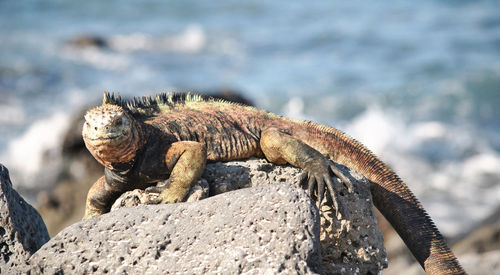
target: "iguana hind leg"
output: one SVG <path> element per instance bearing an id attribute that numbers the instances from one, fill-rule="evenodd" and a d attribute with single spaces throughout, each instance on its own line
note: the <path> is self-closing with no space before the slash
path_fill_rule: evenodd
<path id="1" fill-rule="evenodd" d="M 178 142 L 172 143 L 166 154 L 165 158 L 168 170 L 171 171 L 169 180 L 167 184 L 161 187 L 151 187 L 146 189 L 147 192 L 161 193 L 156 203 L 174 203 L 183 201 L 190 189 L 201 176 L 205 168 L 207 155 L 205 145 L 201 143 L 192 141 L 180 141 Z"/>
<path id="2" fill-rule="evenodd" d="M 301 176 L 301 181 L 307 181 L 309 192 L 312 197 L 317 193 L 317 199 L 320 205 L 324 196 L 326 186 L 331 197 L 335 208 L 338 213 L 339 206 L 336 197 L 336 193 L 342 186 L 339 179 L 344 183 L 348 190 L 348 192 L 352 192 L 352 184 L 348 178 L 339 170 L 335 166 L 332 161 L 310 146 L 298 139 L 288 134 L 282 132 L 274 128 L 265 129 L 261 134 L 260 145 L 262 151 L 267 159 L 271 162 L 278 164 L 284 164 L 288 163 L 301 168 L 305 171 Z M 332 173 L 336 178 L 331 178 Z"/>

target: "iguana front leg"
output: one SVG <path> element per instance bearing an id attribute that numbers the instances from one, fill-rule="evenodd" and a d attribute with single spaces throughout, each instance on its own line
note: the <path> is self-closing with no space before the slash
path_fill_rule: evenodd
<path id="1" fill-rule="evenodd" d="M 86 202 L 85 213 L 83 219 L 87 219 L 107 213 L 110 209 L 112 204 L 123 192 L 117 185 L 111 185 L 106 182 L 105 176 L 103 176 L 97 180 L 90 189 L 87 196 Z"/>
<path id="2" fill-rule="evenodd" d="M 201 176 L 205 168 L 207 156 L 206 147 L 204 144 L 192 141 L 180 141 L 178 142 L 172 143 L 166 154 L 165 159 L 167 165 L 167 169 L 171 171 L 169 180 L 169 184 L 163 187 L 151 187 L 146 189 L 147 192 L 154 192 L 161 193 L 156 203 L 174 203 L 183 201 L 190 189 Z"/>
<path id="3" fill-rule="evenodd" d="M 275 128 L 270 128 L 265 130 L 261 133 L 260 146 L 263 153 L 268 160 L 276 164 L 284 164 L 288 163 L 301 168 L 305 171 L 301 176 L 301 182 L 307 179 L 310 196 L 313 196 L 317 185 L 317 198 L 320 205 L 324 196 L 325 184 L 331 196 L 335 208 L 338 213 L 338 203 L 335 195 L 337 190 L 341 187 L 341 183 L 337 180 L 340 179 L 347 187 L 349 192 L 352 192 L 352 184 L 348 178 L 339 170 L 335 166 L 332 161 L 310 146 L 288 134 L 282 132 Z M 337 177 L 332 179 L 331 173 Z"/>

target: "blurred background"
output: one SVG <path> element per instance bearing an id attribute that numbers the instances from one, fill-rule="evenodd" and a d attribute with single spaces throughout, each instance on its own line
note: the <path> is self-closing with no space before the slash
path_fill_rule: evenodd
<path id="1" fill-rule="evenodd" d="M 500 200 L 500 3 L 496 1 L 386 1 L 368 5 L 363 1 L 333 1 L 300 3 L 285 1 L 228 1 L 218 2 L 192 1 L 95 1 L 24 1 L 2 0 L 0 4 L 0 162 L 9 168 L 15 188 L 33 204 L 56 204 L 53 193 L 56 183 L 85 171 L 78 164 L 67 168 L 62 145 L 85 108 L 99 102 L 103 91 L 117 92 L 124 96 L 140 96 L 170 91 L 214 92 L 231 90 L 246 98 L 259 108 L 295 118 L 312 120 L 341 129 L 361 141 L 391 166 L 416 193 L 443 233 L 450 239 L 456 239 L 472 230 L 497 211 Z"/>

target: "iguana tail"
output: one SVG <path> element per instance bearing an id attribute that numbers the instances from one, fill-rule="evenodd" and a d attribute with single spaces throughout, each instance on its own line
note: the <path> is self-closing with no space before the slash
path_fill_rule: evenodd
<path id="1" fill-rule="evenodd" d="M 430 217 L 412 192 L 407 186 L 393 171 L 362 144 L 339 130 L 309 122 L 300 125 L 293 131 L 293 135 L 299 137 L 309 145 L 328 156 L 334 161 L 358 171 L 371 181 L 371 191 L 375 205 L 391 224 L 404 241 L 415 257 L 428 274 L 466 274 L 454 255 L 448 247 L 444 239 Z"/>

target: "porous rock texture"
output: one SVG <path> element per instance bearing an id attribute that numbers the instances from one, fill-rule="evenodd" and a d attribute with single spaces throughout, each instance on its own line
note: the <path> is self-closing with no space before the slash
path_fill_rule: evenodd
<path id="1" fill-rule="evenodd" d="M 98 217 L 82 221 L 64 229 L 32 255 L 24 267 L 18 269 L 16 273 L 41 274 L 159 274 L 180 273 L 196 274 L 215 273 L 272 274 L 277 273 L 292 274 L 375 274 L 380 272 L 387 262 L 382 236 L 377 227 L 367 180 L 344 167 L 339 166 L 353 182 L 355 192 L 349 193 L 344 190 L 338 190 L 337 195 L 342 214 L 337 214 L 329 205 L 328 197 L 321 207 L 321 214 L 305 191 L 297 187 L 300 169 L 287 166 L 276 166 L 265 161 L 253 159 L 246 161 L 209 164 L 202 178 L 192 191 L 187 203 L 164 205 L 142 205 L 155 195 L 136 190 L 124 195 L 114 206 L 115 211 Z M 254 187 L 230 192 L 229 191 L 246 187 Z M 207 196 L 211 198 L 199 200 Z"/>
<path id="2" fill-rule="evenodd" d="M 340 165 L 338 166 L 353 182 L 355 193 L 349 193 L 344 190 L 338 190 L 338 201 L 344 215 L 337 215 L 334 209 L 330 206 L 331 202 L 326 199 L 321 206 L 321 250 L 325 274 L 377 274 L 387 266 L 387 258 L 385 249 L 383 245 L 383 237 L 377 226 L 377 220 L 373 208 L 368 180 L 354 171 Z M 279 185 L 285 182 L 291 183 L 296 186 L 300 186 L 299 177 L 301 170 L 290 166 L 277 166 L 261 159 L 251 159 L 246 161 L 221 162 L 208 164 L 202 178 L 188 196 L 187 200 L 192 201 L 209 196 L 220 194 L 237 189 L 267 185 Z M 121 196 L 113 206 L 112 210 L 125 206 L 139 205 L 151 200 L 156 194 L 147 193 L 141 190 L 134 190 Z"/>
<path id="3" fill-rule="evenodd" d="M 13 188 L 10 179 L 8 169 L 0 163 L 0 274 L 16 274 L 21 267 L 25 266 L 26 262 L 30 256 L 49 240 L 49 235 L 45 225 L 39 213 L 18 194 Z"/>
<path id="4" fill-rule="evenodd" d="M 318 212 L 305 192 L 289 184 L 280 184 L 240 190 L 200 201 L 167 205 L 144 205 L 136 207 L 122 208 L 107 214 L 77 223 L 63 230 L 31 257 L 29 270 L 33 273 L 60 274 L 66 273 L 87 274 L 101 273 L 124 274 L 166 274 L 170 273 L 193 274 L 217 273 L 230 274 L 243 273 L 260 274 L 289 273 L 311 274 L 322 272 L 319 239 Z"/>

